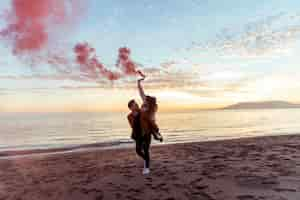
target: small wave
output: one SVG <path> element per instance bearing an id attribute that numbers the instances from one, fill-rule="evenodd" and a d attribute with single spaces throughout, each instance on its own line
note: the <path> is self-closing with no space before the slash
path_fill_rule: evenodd
<path id="1" fill-rule="evenodd" d="M 83 138 L 81 137 L 60 137 L 58 138 L 52 138 L 53 141 L 77 141 Z"/>
<path id="2" fill-rule="evenodd" d="M 166 129 L 161 131 L 163 132 L 161 133 L 191 133 L 195 132 L 199 133 L 200 132 L 207 131 L 207 129 Z"/>
<path id="3" fill-rule="evenodd" d="M 106 130 L 102 129 L 89 129 L 88 132 L 104 132 Z"/>
<path id="4" fill-rule="evenodd" d="M 135 142 L 132 140 L 120 140 L 120 142 L 119 140 L 120 144 L 133 144 Z"/>

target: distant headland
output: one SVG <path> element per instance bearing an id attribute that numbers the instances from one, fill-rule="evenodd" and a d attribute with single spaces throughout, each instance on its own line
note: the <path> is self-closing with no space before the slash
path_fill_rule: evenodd
<path id="1" fill-rule="evenodd" d="M 225 110 L 242 109 L 274 109 L 293 108 L 300 108 L 300 104 L 291 103 L 286 101 L 262 101 L 260 102 L 243 102 L 235 104 L 223 108 L 221 108 Z"/>

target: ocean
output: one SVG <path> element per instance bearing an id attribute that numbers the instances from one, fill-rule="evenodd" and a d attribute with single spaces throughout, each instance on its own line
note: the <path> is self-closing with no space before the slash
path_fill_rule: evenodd
<path id="1" fill-rule="evenodd" d="M 80 147 L 81 145 L 106 144 L 105 146 L 118 147 L 134 145 L 130 137 L 131 132 L 127 120 L 127 113 L 0 113 L 0 151 L 43 149 L 74 147 Z M 158 113 L 157 119 L 161 132 L 164 137 L 164 144 L 204 141 L 258 136 L 296 134 L 300 133 L 300 109 L 266 109 L 264 110 L 209 110 L 205 111 Z M 154 144 L 159 144 L 155 141 Z"/>

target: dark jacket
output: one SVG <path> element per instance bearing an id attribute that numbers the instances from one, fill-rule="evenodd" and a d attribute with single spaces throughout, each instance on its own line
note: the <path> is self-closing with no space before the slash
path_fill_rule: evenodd
<path id="1" fill-rule="evenodd" d="M 140 120 L 140 112 L 139 112 L 135 115 L 132 113 L 130 113 L 127 117 L 130 125 L 132 129 L 131 138 L 135 140 L 136 140 L 142 137 L 142 130 Z"/>

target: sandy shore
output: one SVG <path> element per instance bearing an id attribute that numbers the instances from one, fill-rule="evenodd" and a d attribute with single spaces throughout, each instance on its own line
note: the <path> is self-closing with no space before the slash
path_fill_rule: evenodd
<path id="1" fill-rule="evenodd" d="M 152 173 L 146 176 L 141 175 L 143 163 L 135 154 L 134 149 L 102 150 L 46 155 L 39 155 L 5 159 L 0 159 L 0 199 L 57 200 L 64 199 L 81 200 L 90 199 L 99 200 L 104 199 L 111 200 L 116 199 L 121 200 L 125 199 L 136 200 L 140 199 L 167 200 L 177 199 L 200 200 L 236 200 L 300 200 L 300 136 L 278 136 L 276 137 L 268 137 L 197 143 L 158 146 L 152 148 Z"/>

